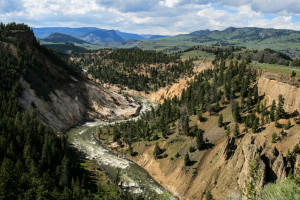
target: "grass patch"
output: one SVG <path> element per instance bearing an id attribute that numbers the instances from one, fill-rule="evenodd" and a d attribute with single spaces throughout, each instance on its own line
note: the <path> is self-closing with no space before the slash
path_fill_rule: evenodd
<path id="1" fill-rule="evenodd" d="M 260 63 L 256 62 L 252 62 L 251 65 L 257 68 L 261 69 L 274 73 L 290 75 L 291 75 L 293 70 L 294 71 L 296 72 L 296 77 L 300 77 L 300 68 L 292 66 L 289 66 L 274 64 Z"/>
<path id="2" fill-rule="evenodd" d="M 199 60 L 207 60 L 211 61 L 214 60 L 215 57 L 214 54 L 209 53 L 204 51 L 193 50 L 191 51 L 185 52 L 181 54 L 181 58 L 185 59 L 190 58 L 194 58 L 198 57 Z"/>

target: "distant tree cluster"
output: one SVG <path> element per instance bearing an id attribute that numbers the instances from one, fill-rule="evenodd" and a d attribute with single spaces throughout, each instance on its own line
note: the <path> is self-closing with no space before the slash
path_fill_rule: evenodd
<path id="1" fill-rule="evenodd" d="M 17 23 L 13 22 L 6 24 L 5 24 L 1 22 L 0 25 L 0 31 L 7 31 L 18 30 L 27 31 L 31 31 L 31 28 L 27 25 L 23 23 Z"/>

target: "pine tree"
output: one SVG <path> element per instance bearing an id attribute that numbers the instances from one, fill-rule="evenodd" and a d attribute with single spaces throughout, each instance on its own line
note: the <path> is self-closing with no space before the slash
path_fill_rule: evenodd
<path id="1" fill-rule="evenodd" d="M 236 137 L 238 137 L 240 133 L 239 132 L 239 127 L 237 122 L 235 125 L 234 133 L 234 137 L 238 138 Z"/>
<path id="2" fill-rule="evenodd" d="M 233 105 L 233 117 L 236 122 L 240 122 L 241 118 L 240 111 L 239 103 L 238 102 L 234 102 Z"/>
<path id="3" fill-rule="evenodd" d="M 200 150 L 204 149 L 205 145 L 205 142 L 203 138 L 203 134 L 204 133 L 200 132 L 197 134 L 196 143 L 197 141 L 197 146 L 198 150 Z"/>
<path id="4" fill-rule="evenodd" d="M 284 103 L 284 99 L 282 95 L 280 94 L 278 97 L 278 104 L 276 110 L 276 114 L 278 118 L 278 119 L 282 118 L 285 112 L 283 108 Z"/>
<path id="5" fill-rule="evenodd" d="M 189 159 L 189 155 L 190 154 L 186 153 L 184 159 L 184 164 L 185 166 L 189 166 L 191 162 L 190 157 Z"/>
<path id="6" fill-rule="evenodd" d="M 226 137 L 228 138 L 230 136 L 231 130 L 230 132 L 230 127 L 228 126 L 226 130 Z"/>
<path id="7" fill-rule="evenodd" d="M 203 115 L 202 117 L 202 112 L 200 110 L 197 115 L 199 121 L 203 122 L 204 120 Z"/>
<path id="8" fill-rule="evenodd" d="M 133 156 L 134 155 L 132 146 L 131 145 L 130 143 L 129 146 L 128 150 L 130 155 Z"/>
<path id="9" fill-rule="evenodd" d="M 259 97 L 258 92 L 258 88 L 256 84 L 254 87 L 253 95 L 255 104 L 257 102 L 259 98 L 257 97 Z"/>
<path id="10" fill-rule="evenodd" d="M 221 127 L 223 126 L 223 116 L 224 115 L 220 114 L 218 120 L 218 126 Z"/>
<path id="11" fill-rule="evenodd" d="M 259 124 L 259 118 L 257 117 L 256 116 L 252 123 L 252 128 L 251 126 L 253 133 L 257 133 Z"/>
<path id="12" fill-rule="evenodd" d="M 262 54 L 259 60 L 259 63 L 263 63 L 264 61 L 264 54 Z"/>
<path id="13" fill-rule="evenodd" d="M 261 104 L 260 100 L 258 100 L 256 106 L 255 110 L 256 108 L 256 112 L 260 113 L 260 108 Z"/>
<path id="14" fill-rule="evenodd" d="M 162 152 L 162 151 L 158 145 L 158 143 L 155 144 L 154 153 L 154 157 L 157 158 Z"/>
<path id="15" fill-rule="evenodd" d="M 247 98 L 247 104 L 249 110 L 252 104 L 252 95 L 251 90 L 249 90 Z"/>
<path id="16" fill-rule="evenodd" d="M 275 127 L 279 127 L 279 121 L 278 123 L 279 118 L 277 114 L 275 116 L 274 122 L 275 120 Z"/>
<path id="17" fill-rule="evenodd" d="M 189 131 L 190 133 L 189 128 L 189 117 L 186 115 L 184 119 L 184 125 L 183 130 L 184 128 L 184 133 L 185 135 L 189 135 Z"/>
<path id="18" fill-rule="evenodd" d="M 270 111 L 270 117 L 271 121 L 274 121 L 275 119 L 275 114 L 276 104 L 275 100 L 273 100 Z"/>

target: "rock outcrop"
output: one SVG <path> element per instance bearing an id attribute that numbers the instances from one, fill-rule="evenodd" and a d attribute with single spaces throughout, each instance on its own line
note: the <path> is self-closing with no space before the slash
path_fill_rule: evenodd
<path id="1" fill-rule="evenodd" d="M 281 93 L 285 99 L 284 107 L 285 111 L 290 112 L 294 112 L 295 110 L 300 111 L 300 88 L 297 84 L 293 84 L 293 85 L 278 80 L 278 77 L 274 76 L 275 75 L 272 76 L 268 74 L 269 75 L 264 75 L 258 79 L 258 85 L 259 95 L 261 95 L 265 94 L 267 99 L 268 99 L 268 105 L 271 105 L 273 100 L 274 100 L 278 101 L 278 97 Z"/>
<path id="2" fill-rule="evenodd" d="M 139 103 L 135 101 L 132 97 L 126 97 L 113 91 L 109 90 L 89 81 L 85 81 L 81 83 L 75 80 L 63 89 L 57 90 L 50 94 L 50 101 L 46 101 L 36 95 L 35 91 L 31 89 L 29 84 L 21 78 L 20 82 L 23 89 L 22 95 L 19 99 L 21 106 L 29 110 L 36 109 L 42 121 L 48 125 L 59 131 L 62 131 L 67 129 L 73 125 L 84 120 L 97 118 L 108 119 L 125 119 L 138 114 L 140 107 Z"/>

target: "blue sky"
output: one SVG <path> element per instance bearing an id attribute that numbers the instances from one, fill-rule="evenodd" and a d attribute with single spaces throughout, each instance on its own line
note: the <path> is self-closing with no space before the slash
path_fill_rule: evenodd
<path id="1" fill-rule="evenodd" d="M 190 32 L 203 29 L 218 30 L 222 30 L 228 27 L 244 27 L 283 28 L 287 29 L 300 30 L 300 5 L 299 0 L 213 0 L 110 0 L 0 0 L 0 21 L 7 23 L 13 21 L 26 23 L 34 27 L 51 27 L 55 26 L 70 27 L 95 27 L 107 29 L 116 29 L 126 32 L 144 34 L 157 34 L 172 35 Z"/>

